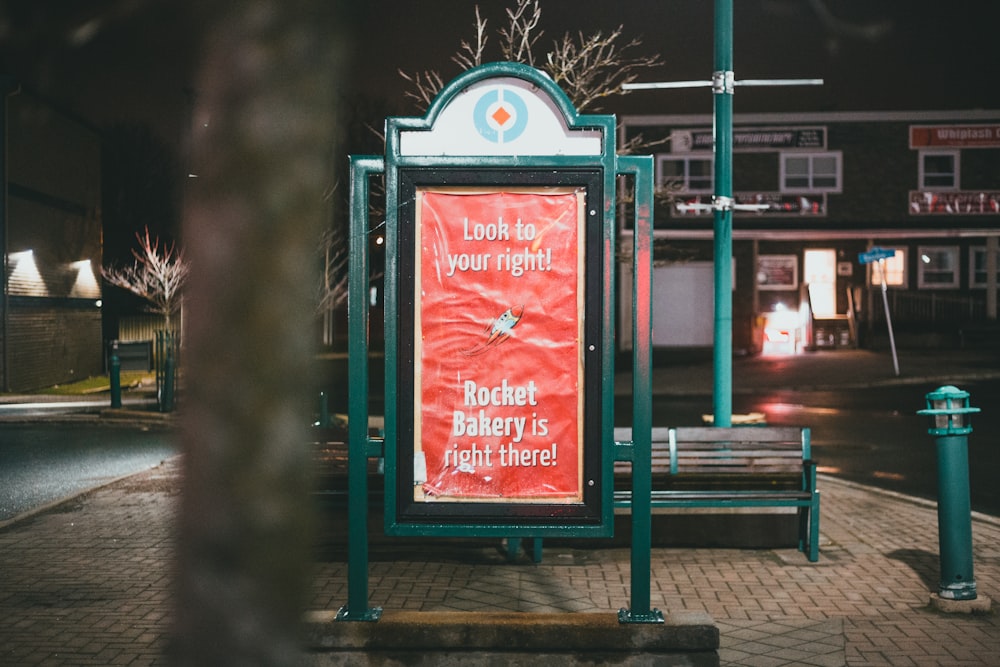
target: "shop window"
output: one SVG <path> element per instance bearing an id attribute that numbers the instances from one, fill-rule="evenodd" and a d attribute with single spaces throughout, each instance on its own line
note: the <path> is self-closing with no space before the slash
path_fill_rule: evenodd
<path id="1" fill-rule="evenodd" d="M 986 262 L 987 256 L 986 246 L 972 246 L 969 251 L 970 268 L 969 283 L 971 288 L 985 288 L 987 284 Z M 997 251 L 997 282 L 1000 283 L 1000 251 Z"/>
<path id="2" fill-rule="evenodd" d="M 959 188 L 959 161 L 958 152 L 954 151 L 924 151 L 920 153 L 919 166 L 920 171 L 919 176 L 920 189 L 927 190 L 953 190 Z"/>
<path id="3" fill-rule="evenodd" d="M 839 151 L 825 153 L 785 153 L 781 155 L 781 186 L 783 192 L 808 192 L 812 193 L 827 192 L 840 192 L 842 180 L 842 155 Z"/>
<path id="4" fill-rule="evenodd" d="M 928 289 L 957 288 L 959 284 L 959 250 L 957 246 L 920 246 L 918 250 L 918 287 Z"/>
<path id="5" fill-rule="evenodd" d="M 886 283 L 888 287 L 906 288 L 908 284 L 906 268 L 906 248 L 888 248 L 895 251 L 895 255 L 879 262 L 875 262 L 869 265 L 872 267 L 869 273 L 869 284 L 873 286 L 881 286 L 882 277 L 879 269 L 884 270 Z"/>
<path id="6" fill-rule="evenodd" d="M 687 157 L 659 156 L 658 164 L 659 174 L 659 183 L 664 184 L 677 184 L 681 189 L 683 193 L 712 193 L 714 189 L 714 162 L 712 157 Z"/>

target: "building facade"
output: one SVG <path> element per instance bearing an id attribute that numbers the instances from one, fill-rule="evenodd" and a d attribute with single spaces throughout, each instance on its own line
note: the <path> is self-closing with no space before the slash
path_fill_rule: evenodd
<path id="1" fill-rule="evenodd" d="M 903 344 L 960 345 L 991 334 L 997 318 L 998 242 L 1000 235 L 1000 111 L 920 112 L 848 112 L 738 115 L 734 116 L 733 193 L 740 210 L 733 214 L 733 350 L 749 353 L 863 345 L 877 348 L 886 341 L 890 322 Z M 712 346 L 713 327 L 712 210 L 714 177 L 712 117 L 704 115 L 622 116 L 622 142 L 641 135 L 655 154 L 657 184 L 673 195 L 657 205 L 654 283 L 654 345 L 664 347 Z M 863 262 L 871 248 L 885 249 L 883 261 Z M 628 299 L 620 299 L 622 323 L 630 317 Z M 630 247 L 630 229 L 621 229 L 622 247 Z M 628 294 L 628 271 L 621 271 L 622 294 Z"/>
<path id="2" fill-rule="evenodd" d="M 101 260 L 100 179 L 100 136 L 93 127 L 53 107 L 14 84 L 7 84 L 0 110 L 0 127 L 7 147 L 0 159 L 0 225 L 4 263 L 3 299 L 0 309 L 0 377 L 3 391 L 26 391 L 103 373 L 100 272 Z"/>

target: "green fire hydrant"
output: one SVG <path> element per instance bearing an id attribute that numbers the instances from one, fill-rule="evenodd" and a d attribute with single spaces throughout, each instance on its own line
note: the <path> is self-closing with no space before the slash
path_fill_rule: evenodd
<path id="1" fill-rule="evenodd" d="M 976 600 L 977 592 L 973 570 L 968 451 L 968 435 L 972 430 L 970 416 L 981 409 L 969 406 L 969 393 L 952 386 L 942 386 L 926 395 L 927 408 L 917 413 L 933 417 L 933 427 L 927 432 L 936 437 L 938 473 L 938 520 L 940 563 L 939 597 L 946 600 Z"/>

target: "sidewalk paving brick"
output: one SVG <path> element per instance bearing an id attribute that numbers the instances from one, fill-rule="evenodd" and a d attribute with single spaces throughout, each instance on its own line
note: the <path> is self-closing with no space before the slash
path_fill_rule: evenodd
<path id="1" fill-rule="evenodd" d="M 653 548 L 650 604 L 666 612 L 697 611 L 712 615 L 721 631 L 720 663 L 739 667 L 795 665 L 834 666 L 1000 666 L 1000 614 L 943 614 L 929 606 L 930 591 L 936 590 L 939 564 L 936 508 L 933 503 L 820 475 L 819 487 L 823 496 L 820 562 L 810 563 L 794 549 Z M 0 665 L 162 665 L 170 631 L 174 515 L 179 497 L 181 465 L 176 457 L 155 469 L 127 478 L 26 518 L 0 524 Z M 369 571 L 371 605 L 400 610 L 553 612 L 613 614 L 630 603 L 630 554 L 626 548 L 584 548 L 566 540 L 546 549 L 543 563 L 508 563 L 497 542 L 421 540 L 400 547 L 384 541 L 373 546 Z M 891 374 L 873 362 L 886 360 L 873 353 L 859 351 L 840 356 L 818 354 L 791 369 L 778 360 L 756 359 L 737 361 L 737 368 L 755 373 L 755 386 L 768 382 L 879 383 Z M 347 570 L 339 534 L 335 545 L 322 544 L 312 574 L 310 609 L 337 609 L 347 601 Z M 979 593 L 1000 600 L 1000 518 L 976 514 L 973 520 L 974 564 Z M 972 378 L 996 372 L 1000 365 L 977 357 L 936 360 Z M 926 360 L 903 356 L 904 382 L 941 376 Z M 697 391 L 702 372 L 688 374 L 688 390 Z M 656 371 L 676 377 L 676 367 Z"/>
<path id="2" fill-rule="evenodd" d="M 704 611 L 717 621 L 722 637 L 720 656 L 723 665 L 996 665 L 1000 650 L 1000 620 L 997 615 L 948 615 L 932 610 L 928 602 L 937 574 L 936 510 L 932 504 L 822 476 L 819 484 L 824 496 L 821 561 L 811 564 L 793 549 L 654 548 L 652 562 L 652 605 L 667 611 Z M 93 492 L 54 509 L 0 528 L 0 665 L 162 665 L 170 624 L 172 536 L 180 472 L 176 458 L 156 469 Z M 375 550 L 370 569 L 371 603 L 388 608 L 418 610 L 614 613 L 629 602 L 629 551 L 625 548 L 549 548 L 544 563 L 506 563 L 499 547 L 444 549 L 412 550 L 409 559 Z M 995 599 L 1000 595 L 1000 520 L 977 514 L 973 523 L 976 577 L 981 593 Z M 347 600 L 347 564 L 338 560 L 320 560 L 314 569 L 311 609 L 336 609 Z"/>

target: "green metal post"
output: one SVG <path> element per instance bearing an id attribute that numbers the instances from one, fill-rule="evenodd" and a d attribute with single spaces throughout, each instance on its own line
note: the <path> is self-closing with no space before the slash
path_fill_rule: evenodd
<path id="1" fill-rule="evenodd" d="M 960 600 L 976 599 L 977 593 L 973 570 L 970 497 L 968 463 L 968 435 L 948 435 L 936 437 L 938 473 L 938 520 L 940 559 L 940 577 L 939 594 L 942 598 Z"/>
<path id="2" fill-rule="evenodd" d="M 174 332 L 164 331 L 165 354 L 164 369 L 163 394 L 160 411 L 168 413 L 174 411 L 174 398 L 175 384 L 176 364 L 174 352 L 175 342 Z"/>
<path id="3" fill-rule="evenodd" d="M 653 232 L 652 216 L 653 190 L 652 177 L 653 169 L 652 156 L 619 157 L 619 167 L 628 168 L 635 178 L 635 215 L 633 241 L 633 291 L 632 295 L 633 329 L 632 501 L 631 590 L 631 609 L 620 609 L 619 620 L 623 623 L 664 623 L 662 613 L 657 609 L 650 609 L 652 450 L 651 440 L 652 420 L 652 254 Z"/>
<path id="4" fill-rule="evenodd" d="M 117 409 L 122 407 L 121 381 L 120 371 L 121 365 L 119 350 L 119 342 L 116 340 L 111 343 L 109 366 L 110 396 L 111 408 Z"/>
<path id="5" fill-rule="evenodd" d="M 933 417 L 933 426 L 928 432 L 936 437 L 938 476 L 938 517 L 940 564 L 939 598 L 951 600 L 973 600 L 977 598 L 976 583 L 974 577 L 972 551 L 971 512 L 968 460 L 968 435 L 972 430 L 968 416 L 980 410 L 968 406 L 969 393 L 952 386 L 944 386 L 926 395 L 927 408 L 917 413 Z"/>
<path id="6" fill-rule="evenodd" d="M 319 395 L 319 414 L 317 424 L 320 428 L 328 428 L 330 425 L 328 398 L 325 391 L 321 391 Z"/>
<path id="7" fill-rule="evenodd" d="M 714 426 L 731 427 L 732 407 L 732 152 L 733 147 L 732 124 L 734 79 L 733 66 L 733 0 L 716 0 L 714 18 L 714 69 L 713 76 L 714 110 L 715 187 L 714 208 L 714 266 L 715 298 L 714 311 L 714 383 L 713 388 Z"/>
<path id="8" fill-rule="evenodd" d="M 383 172 L 384 161 L 378 156 L 351 156 L 350 169 L 351 188 L 349 245 L 348 322 L 348 487 L 348 603 L 338 611 L 337 619 L 343 621 L 378 621 L 382 609 L 368 607 L 368 451 L 368 353 L 369 215 L 369 181 L 372 174 Z"/>

